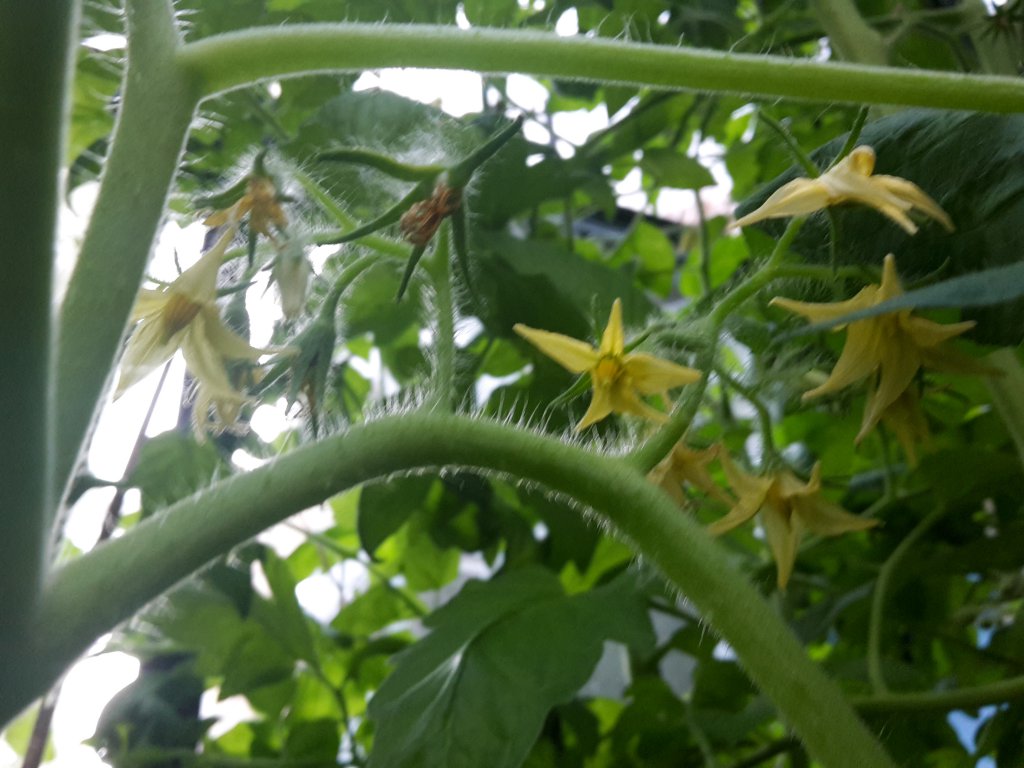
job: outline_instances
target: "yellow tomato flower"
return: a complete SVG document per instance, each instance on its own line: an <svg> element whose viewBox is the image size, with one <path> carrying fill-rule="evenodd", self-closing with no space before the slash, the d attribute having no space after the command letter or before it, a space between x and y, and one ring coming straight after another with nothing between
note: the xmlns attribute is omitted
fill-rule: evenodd
<svg viewBox="0 0 1024 768"><path fill-rule="evenodd" d="M711 497L728 504L733 503L728 495L714 482L707 468L708 464L718 457L719 451L717 445L703 450L695 450L681 442L676 444L671 453L649 473L648 478L664 490L681 506L685 506L688 500L683 491L683 485L690 485L702 491Z"/></svg>
<svg viewBox="0 0 1024 768"><path fill-rule="evenodd" d="M211 214L203 221L206 226L212 227L239 222L245 215L249 214L249 226L253 231L263 235L276 242L271 225L282 231L287 227L287 218L278 200L277 191L269 177L253 176L247 180L247 192L229 208Z"/></svg>
<svg viewBox="0 0 1024 768"><path fill-rule="evenodd" d="M909 234L917 233L918 228L906 213L916 209L938 221L949 231L955 230L951 219L939 205L916 185L903 178L887 175L873 175L876 157L874 150L868 146L859 146L832 168L816 178L798 178L780 187L759 208L736 221L734 226L741 227L766 219L804 215L844 202L857 202L874 208L894 221Z"/></svg>
<svg viewBox="0 0 1024 768"><path fill-rule="evenodd" d="M216 283L218 270L236 229L231 226L205 255L170 284L157 289L142 289L130 319L136 326L123 357L115 397L164 363L180 348L190 371L199 384L196 405L197 425L207 424L208 413L200 413L200 409L215 405L220 421L226 425L233 424L246 397L231 386L225 366L225 359L254 359L277 350L253 348L247 341L223 325L216 303L217 294Z"/></svg>
<svg viewBox="0 0 1024 768"><path fill-rule="evenodd" d="M804 530L828 536L866 529L878 524L878 521L858 517L821 496L820 463L815 464L808 482L804 483L788 471L782 470L760 477L748 474L742 470L723 452L721 456L722 467L738 500L728 514L707 528L712 535L720 535L746 522L759 512L767 541L777 567L777 584L780 589L785 589L795 564L798 546Z"/></svg>
<svg viewBox="0 0 1024 768"><path fill-rule="evenodd" d="M847 328L846 344L827 381L802 395L804 400L835 392L876 374L878 379L869 397L857 442L864 437L908 388L919 370L924 367L940 371L963 373L985 373L989 370L966 356L948 348L942 343L973 328L975 322L969 321L944 325L911 315L911 310L900 310L835 327L836 331ZM802 302L776 297L770 303L803 316L813 323L825 322L879 304L902 294L903 290L897 274L894 256L890 254L885 257L881 284L870 284L848 301L821 304Z"/></svg>
<svg viewBox="0 0 1024 768"><path fill-rule="evenodd" d="M657 421L663 421L668 417L643 401L640 396L655 394L666 394L670 389L699 380L702 374L698 371L644 353L626 353L620 299L615 299L608 324L604 331L599 348L564 335L531 328L521 324L514 325L515 332L563 367L575 374L589 373L594 391L589 408L576 427L577 432L603 419L613 412L629 413Z"/></svg>

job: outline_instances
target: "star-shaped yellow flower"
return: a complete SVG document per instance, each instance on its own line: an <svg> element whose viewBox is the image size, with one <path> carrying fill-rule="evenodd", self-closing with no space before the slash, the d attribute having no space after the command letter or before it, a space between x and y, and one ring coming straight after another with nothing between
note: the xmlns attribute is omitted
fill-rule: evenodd
<svg viewBox="0 0 1024 768"><path fill-rule="evenodd" d="M834 331L847 327L846 344L827 381L802 395L805 400L840 390L877 373L877 381L870 394L857 441L861 440L874 427L885 412L907 390L918 371L923 367L954 373L988 373L989 369L948 348L942 343L974 327L972 321L944 325L911 315L911 310L901 310L837 326ZM770 303L803 316L814 323L833 320L855 311L871 307L902 294L903 290L897 274L894 256L890 253L884 260L882 283L867 285L853 298L843 302L819 304L802 302L776 297Z"/></svg>
<svg viewBox="0 0 1024 768"><path fill-rule="evenodd" d="M262 355L277 351L251 347L247 341L223 325L216 303L217 293L216 284L217 274L227 248L236 232L231 226L205 255L170 284L157 289L142 289L130 320L137 325L122 359L116 397L170 358L179 347L182 351L188 368L198 383L197 424L205 424L209 414L199 414L200 406L207 408L212 403L216 408L220 421L226 425L233 424L245 396L231 385L225 367L225 359L242 359L255 360Z"/></svg>
<svg viewBox="0 0 1024 768"><path fill-rule="evenodd" d="M715 446L702 450L695 450L680 442L673 448L671 453L648 474L649 479L664 490L681 506L685 506L689 501L683 491L683 485L690 485L702 491L711 497L728 504L733 502L721 487L715 484L707 468L708 464L719 456L719 448Z"/></svg>
<svg viewBox="0 0 1024 768"><path fill-rule="evenodd" d="M832 168L816 178L798 178L780 187L759 208L736 221L734 226L741 227L766 219L804 215L844 202L857 202L874 208L894 221L909 234L917 233L918 227L907 214L914 208L938 221L949 231L954 231L954 226L950 218L938 204L915 184L903 178L887 175L873 175L876 157L873 149L868 146L859 146Z"/></svg>
<svg viewBox="0 0 1024 768"><path fill-rule="evenodd" d="M878 521L860 518L821 496L820 463L814 465L809 482L804 483L788 471L782 470L760 477L748 474L742 470L723 452L721 462L727 478L738 499L731 511L725 516L709 526L708 531L713 535L720 535L744 523L760 512L763 529L777 567L777 583L780 589L786 588L796 559L798 545L804 530L827 536L865 529L877 525Z"/></svg>
<svg viewBox="0 0 1024 768"><path fill-rule="evenodd" d="M599 348L567 336L516 324L514 330L538 349L574 374L590 373L593 390L590 406L576 427L577 432L613 413L629 413L657 421L663 421L668 417L643 401L640 396L655 394L666 394L669 389L700 380L701 375L699 371L643 353L626 353L620 299L615 299L608 324L604 331Z"/></svg>

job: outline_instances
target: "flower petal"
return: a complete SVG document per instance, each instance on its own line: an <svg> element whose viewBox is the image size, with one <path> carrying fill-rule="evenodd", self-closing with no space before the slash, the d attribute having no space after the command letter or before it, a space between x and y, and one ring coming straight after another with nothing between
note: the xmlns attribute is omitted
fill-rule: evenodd
<svg viewBox="0 0 1024 768"><path fill-rule="evenodd" d="M889 300L903 294L903 288L897 272L894 255L890 253L885 256L883 263L882 280L876 296L874 300L874 305Z"/></svg>
<svg viewBox="0 0 1024 768"><path fill-rule="evenodd" d="M575 432L580 432L589 426L604 419L613 411L610 387L604 386L595 386L592 393L592 398L588 409L580 421L575 428Z"/></svg>
<svg viewBox="0 0 1024 768"><path fill-rule="evenodd" d="M181 347L188 369L206 391L211 399L233 399L241 396L229 382L223 359L201 334L188 332L182 341Z"/></svg>
<svg viewBox="0 0 1024 768"><path fill-rule="evenodd" d="M194 264L183 272L169 287L169 291L176 292L199 304L212 304L216 299L216 283L218 273L227 249L236 234L237 227L233 225L227 228L215 244Z"/></svg>
<svg viewBox="0 0 1024 768"><path fill-rule="evenodd" d="M536 329L520 324L514 324L513 330L543 353L573 373L580 374L595 367L599 359L599 354L593 347L586 343L561 334Z"/></svg>
<svg viewBox="0 0 1024 768"><path fill-rule="evenodd" d="M887 175L879 175L871 177L874 183L889 193L905 201L914 208L919 210L928 216L936 220L949 232L955 231L955 227L950 217L934 200L915 184L903 178Z"/></svg>
<svg viewBox="0 0 1024 768"><path fill-rule="evenodd" d="M211 305L203 308L193 323L194 328L192 333L201 336L204 342L214 350L222 357L230 359L242 359L255 360L265 354L270 354L278 350L270 348L266 349L252 347L247 340L227 328L223 323L215 306Z"/></svg>
<svg viewBox="0 0 1024 768"><path fill-rule="evenodd" d="M628 413L660 423L666 422L668 415L654 408L639 398L634 390L625 379L618 379L610 388L611 405L614 412L621 413Z"/></svg>
<svg viewBox="0 0 1024 768"><path fill-rule="evenodd" d="M743 227L765 219L804 215L821 209L829 205L829 192L819 179L799 178L784 184L765 200L759 208L735 221L733 227Z"/></svg>
<svg viewBox="0 0 1024 768"><path fill-rule="evenodd" d="M755 477L743 472L724 451L720 457L721 464L732 490L738 497L738 501L726 516L709 525L707 531L713 535L718 535L734 528L752 518L762 506L774 481L769 477Z"/></svg>
<svg viewBox="0 0 1024 768"><path fill-rule="evenodd" d="M840 390L867 377L877 369L880 363L879 350L883 342L879 325L875 320L853 322L847 329L847 337L841 354L828 379L821 385L804 393L801 399L806 400Z"/></svg>
<svg viewBox="0 0 1024 768"><path fill-rule="evenodd" d="M839 505L825 499L816 494L810 497L799 496L792 498L790 502L794 513L798 516L805 527L818 534L831 536L850 531L863 530L870 528L878 524L878 520L862 518L848 512Z"/></svg>
<svg viewBox="0 0 1024 768"><path fill-rule="evenodd" d="M603 333L599 350L601 356L621 356L624 351L624 332L622 318L621 300L616 297L611 310L608 323Z"/></svg>
<svg viewBox="0 0 1024 768"><path fill-rule="evenodd" d="M772 505L768 505L763 510L761 517L766 539L776 564L777 570L777 584L780 590L785 589L792 572L795 563L800 533L799 519L795 519L784 510L776 508Z"/></svg>
<svg viewBox="0 0 1024 768"><path fill-rule="evenodd" d="M775 297L769 303L773 306L778 306L787 311L801 315L813 323L827 322L859 310L868 308L876 303L875 296L878 286L867 286L859 292L852 298L845 301L832 303L816 303L796 301L783 297ZM840 329L845 326L839 325L836 330Z"/></svg>
<svg viewBox="0 0 1024 768"><path fill-rule="evenodd" d="M700 371L643 353L631 353L623 357L623 367L637 390L644 395L665 392L676 387L699 381L702 375Z"/></svg>
<svg viewBox="0 0 1024 768"><path fill-rule="evenodd" d="M182 330L168 338L164 337L164 331L160 316L156 315L138 325L133 333L121 360L121 368L114 396L116 400L126 390L163 364L173 355L187 329Z"/></svg>
<svg viewBox="0 0 1024 768"><path fill-rule="evenodd" d="M861 431L855 440L861 440L879 420L883 411L899 398L908 388L921 365L921 361L917 348L910 344L898 342L898 337L883 341L878 350L881 358L879 382L876 389L869 398L863 419Z"/></svg>
<svg viewBox="0 0 1024 768"><path fill-rule="evenodd" d="M720 535L739 526L751 519L759 510L763 501L763 496L759 499L752 496L740 498L725 516L708 525L706 531L713 536Z"/></svg>
<svg viewBox="0 0 1024 768"><path fill-rule="evenodd" d="M923 348L934 347L969 330L975 326L975 321L969 321L947 324L938 323L908 314L904 317L901 312L899 323L902 329L915 345Z"/></svg>

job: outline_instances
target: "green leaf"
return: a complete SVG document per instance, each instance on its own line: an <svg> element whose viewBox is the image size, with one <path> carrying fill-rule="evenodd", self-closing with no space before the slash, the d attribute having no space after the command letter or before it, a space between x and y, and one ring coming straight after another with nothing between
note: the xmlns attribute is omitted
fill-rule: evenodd
<svg viewBox="0 0 1024 768"><path fill-rule="evenodd" d="M350 602L340 611L331 624L332 628L346 635L358 637L368 637L397 621L415 617L407 601L402 599L395 593L396 587L390 589L382 584L376 584Z"/></svg>
<svg viewBox="0 0 1024 768"><path fill-rule="evenodd" d="M143 516L148 515L177 501L208 485L219 474L226 473L226 468L212 443L208 442L199 445L191 435L172 431L164 433L146 441L141 450L138 464L127 479L128 484L139 488L142 499Z"/></svg>
<svg viewBox="0 0 1024 768"><path fill-rule="evenodd" d="M313 664L317 662L310 622L298 603L295 591L296 584L287 562L278 557L272 551L267 550L261 562L273 595L272 600L268 601L259 600L253 605L252 615L294 658L301 659Z"/></svg>
<svg viewBox="0 0 1024 768"><path fill-rule="evenodd" d="M716 184L709 170L695 159L670 148L651 148L644 151L641 167L655 178L660 186L695 190Z"/></svg>
<svg viewBox="0 0 1024 768"><path fill-rule="evenodd" d="M530 568L516 571L486 583L471 582L454 599L426 620L432 633L399 656L396 669L370 702L370 716L378 723L370 768L479 768L514 768L521 764L536 739L549 708L570 698L587 680L600 657L604 640L613 639L650 647L654 640L642 601L636 600L633 579L623 579L596 591L572 597L565 596L556 577L542 569Z"/></svg>
<svg viewBox="0 0 1024 768"><path fill-rule="evenodd" d="M287 760L304 761L319 761L325 765L334 764L340 747L340 736L338 724L334 719L320 719L309 721L301 721L292 723L287 735L283 755Z"/></svg>
<svg viewBox="0 0 1024 768"><path fill-rule="evenodd" d="M358 531L361 543L366 552L372 556L383 541L398 531L416 510L422 508L435 481L434 477L414 476L392 478L385 482L369 484L363 488L359 498Z"/></svg>

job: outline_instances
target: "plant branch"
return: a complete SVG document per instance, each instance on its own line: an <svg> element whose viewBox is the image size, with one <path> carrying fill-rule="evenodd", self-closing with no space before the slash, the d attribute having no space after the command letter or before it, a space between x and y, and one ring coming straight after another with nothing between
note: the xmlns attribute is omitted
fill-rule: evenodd
<svg viewBox="0 0 1024 768"><path fill-rule="evenodd" d="M752 679L765 691L816 757L831 768L893 765L878 743L860 723L837 688L807 656L794 636L746 579L733 569L725 552L693 518L679 514L676 506L635 468L620 459L602 456L546 437L481 420L419 413L384 419L292 451L265 468L232 477L139 523L120 537L61 567L52 576L37 626L31 674L16 677L20 690L4 680L1 719L9 716L40 691L99 634L106 631L213 558L287 516L364 481L404 471L445 466L459 466L514 475L572 497L605 515L634 548L663 571L739 655Z"/></svg>
<svg viewBox="0 0 1024 768"><path fill-rule="evenodd" d="M710 374L714 366L723 325L730 315L750 298L779 276L780 264L790 245L802 226L804 218L796 218L791 221L778 241L770 256L761 267L722 298L709 315L710 327L707 344L696 359L696 367L704 373L701 380L688 390L668 421L629 457L629 461L646 473L661 461L684 435L696 413L708 385Z"/></svg>
<svg viewBox="0 0 1024 768"><path fill-rule="evenodd" d="M853 0L811 0L811 8L828 35L830 44L835 52L844 60L879 66L883 66L889 63L889 52L886 44L881 35L862 18Z"/></svg>
<svg viewBox="0 0 1024 768"><path fill-rule="evenodd" d="M899 105L1001 112L1024 111L1024 82L1017 78L846 64L822 63L801 59L644 44L592 38L561 38L553 34L491 29L462 30L446 26L338 23L334 24L301 24L245 30L213 36L182 46L177 60L200 81L204 97L264 79L324 71L357 71L386 67L419 67L468 69L487 74L512 72L628 85L726 92L813 101Z"/></svg>
<svg viewBox="0 0 1024 768"><path fill-rule="evenodd" d="M889 693L863 697L855 697L850 700L856 709L863 714L938 711L950 711L958 709L973 709L988 705L997 704L1024 698L1024 676L1019 676L993 683L954 690L931 692L899 693Z"/></svg>
<svg viewBox="0 0 1024 768"><path fill-rule="evenodd" d="M871 605L867 655L868 676L876 693L888 694L889 690L884 678L881 662L881 634L884 608L892 576L909 550L946 512L945 506L939 506L920 521L915 527L900 543L882 566L877 579Z"/></svg>
<svg viewBox="0 0 1024 768"><path fill-rule="evenodd" d="M434 306L436 317L434 348L435 355L432 388L431 406L443 412L452 412L454 407L455 377L454 309L452 295L449 240L451 236L451 228L449 222L444 222L435 239L435 251L427 266L434 289Z"/></svg>
<svg viewBox="0 0 1024 768"><path fill-rule="evenodd" d="M170 0L139 0L127 3L128 61L121 108L95 207L61 311L57 387L57 446L55 483L60 491L69 483L96 416L158 228L198 96L194 84L175 62L174 54L179 42Z"/></svg>
<svg viewBox="0 0 1024 768"><path fill-rule="evenodd" d="M3 350L3 374L0 378L0 428L3 434L0 456L4 477L0 490L0 652L8 660L7 646L28 620L42 583L45 559L47 520L51 507L53 427L52 340L52 279L58 206L61 199L60 169L64 153L69 84L80 3L26 3L13 0L0 2L0 142L4 155L0 187L0 242L4 250L4 275L0 283L0 346Z"/></svg>

